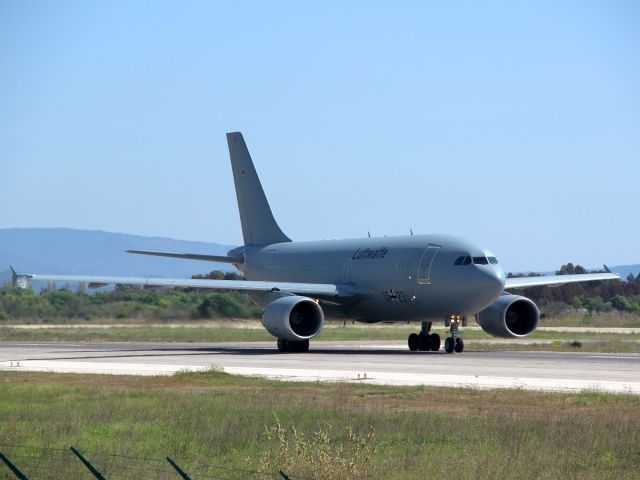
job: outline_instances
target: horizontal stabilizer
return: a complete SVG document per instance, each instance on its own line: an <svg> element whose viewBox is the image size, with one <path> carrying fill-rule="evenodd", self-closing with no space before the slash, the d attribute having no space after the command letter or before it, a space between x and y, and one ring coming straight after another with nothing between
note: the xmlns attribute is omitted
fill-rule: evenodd
<svg viewBox="0 0 640 480"><path fill-rule="evenodd" d="M127 253L155 256L195 260L215 262L237 264L243 264L245 259L241 256L225 256L207 255L183 253L173 253L149 251L131 250L127 250Z"/></svg>

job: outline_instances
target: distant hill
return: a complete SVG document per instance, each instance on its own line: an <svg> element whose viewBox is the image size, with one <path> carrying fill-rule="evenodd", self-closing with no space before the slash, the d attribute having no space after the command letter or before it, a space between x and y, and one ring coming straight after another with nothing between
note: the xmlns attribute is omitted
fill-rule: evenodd
<svg viewBox="0 0 640 480"><path fill-rule="evenodd" d="M149 237L99 231L79 230L63 228L9 228L0 230L0 280L3 282L11 278L9 267L11 264L18 272L35 273L49 273L87 275L151 276L187 278L196 273L206 273L212 270L230 271L235 270L232 265L209 262L176 259L128 254L124 250L132 249L220 255L225 255L232 246L201 242L186 241L157 237Z"/></svg>
<svg viewBox="0 0 640 480"><path fill-rule="evenodd" d="M620 274L623 280L627 280L626 279L629 273L632 273L636 277L640 272L640 264L633 265L627 265L611 266L610 269L615 273Z"/></svg>

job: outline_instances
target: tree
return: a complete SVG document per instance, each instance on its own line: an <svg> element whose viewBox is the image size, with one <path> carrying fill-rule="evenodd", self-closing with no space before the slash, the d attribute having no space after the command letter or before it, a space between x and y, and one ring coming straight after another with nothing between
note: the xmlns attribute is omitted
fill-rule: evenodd
<svg viewBox="0 0 640 480"><path fill-rule="evenodd" d="M556 275L584 274L588 273L586 269L580 265L575 265L570 262L569 263L562 265L560 269L556 271Z"/></svg>
<svg viewBox="0 0 640 480"><path fill-rule="evenodd" d="M620 295L617 295L611 299L611 306L616 310L628 312L634 310L627 298Z"/></svg>
<svg viewBox="0 0 640 480"><path fill-rule="evenodd" d="M225 279L225 273L219 270L214 270L206 274L197 274L192 276L191 278L194 279L203 279L220 280Z"/></svg>

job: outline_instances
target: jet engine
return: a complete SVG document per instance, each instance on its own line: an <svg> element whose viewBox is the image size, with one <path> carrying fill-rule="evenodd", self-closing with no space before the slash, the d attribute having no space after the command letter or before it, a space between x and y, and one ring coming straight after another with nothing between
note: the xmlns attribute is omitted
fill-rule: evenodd
<svg viewBox="0 0 640 480"><path fill-rule="evenodd" d="M262 318L262 322L266 329L273 335L281 339L298 342L309 339L319 334L324 324L324 315L321 307L313 300L307 297L295 296L284 296L268 304L265 309Z"/></svg>
<svg viewBox="0 0 640 480"><path fill-rule="evenodd" d="M525 297L509 294L501 296L496 302L481 312L477 316L477 322L484 331L495 337L508 338L519 338L527 336L534 331L537 327L539 319L539 311L534 302Z"/></svg>

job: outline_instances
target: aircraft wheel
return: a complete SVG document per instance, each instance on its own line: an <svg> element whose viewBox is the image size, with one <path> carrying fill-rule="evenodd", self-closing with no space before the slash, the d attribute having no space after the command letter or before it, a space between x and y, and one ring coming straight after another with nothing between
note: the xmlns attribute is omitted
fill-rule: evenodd
<svg viewBox="0 0 640 480"><path fill-rule="evenodd" d="M305 353L308 352L309 348L309 339L298 342L291 342L295 345L293 351L301 353Z"/></svg>
<svg viewBox="0 0 640 480"><path fill-rule="evenodd" d="M283 339L278 339L277 345L279 352L285 352L304 353L309 350L309 340L297 341L291 341Z"/></svg>
<svg viewBox="0 0 640 480"><path fill-rule="evenodd" d="M431 338L430 334L425 332L422 332L418 335L419 339L419 350L422 351L428 351L430 348L430 344Z"/></svg>
<svg viewBox="0 0 640 480"><path fill-rule="evenodd" d="M455 348L454 346L455 352L460 353L464 350L464 342L462 338L459 337L455 339Z"/></svg>
<svg viewBox="0 0 640 480"><path fill-rule="evenodd" d="M408 340L408 346L411 351L416 351L419 349L420 343L419 337L417 333L413 333L409 335Z"/></svg>
<svg viewBox="0 0 640 480"><path fill-rule="evenodd" d="M430 350L433 351L439 351L441 345L441 341L440 336L436 333L432 334L431 333L430 344Z"/></svg>
<svg viewBox="0 0 640 480"><path fill-rule="evenodd" d="M279 352L284 353L290 351L290 346L288 341L284 339L278 338L277 343L277 347Z"/></svg>
<svg viewBox="0 0 640 480"><path fill-rule="evenodd" d="M455 347L455 343L453 337L450 337L446 338L444 346L446 353L453 353Z"/></svg>

